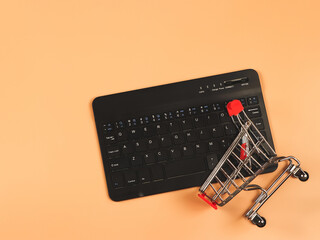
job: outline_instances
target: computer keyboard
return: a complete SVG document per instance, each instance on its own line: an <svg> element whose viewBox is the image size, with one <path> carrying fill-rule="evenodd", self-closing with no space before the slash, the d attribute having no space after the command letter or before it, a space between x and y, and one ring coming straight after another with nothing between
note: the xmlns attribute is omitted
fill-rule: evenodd
<svg viewBox="0 0 320 240"><path fill-rule="evenodd" d="M216 165L238 132L228 115L225 107L228 101L238 98L242 103L248 115L273 147L273 144L261 90L258 75L253 69L186 81L106 96L96 98L93 102L93 108L110 198L117 201L201 185L211 171ZM275 170L276 165L266 170L268 172Z"/></svg>

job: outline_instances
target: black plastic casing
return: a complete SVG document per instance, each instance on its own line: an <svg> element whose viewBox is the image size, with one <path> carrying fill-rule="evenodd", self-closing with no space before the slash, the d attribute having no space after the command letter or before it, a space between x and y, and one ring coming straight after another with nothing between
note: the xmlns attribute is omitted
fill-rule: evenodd
<svg viewBox="0 0 320 240"><path fill-rule="evenodd" d="M239 98L253 96L257 96L258 98L268 142L274 148L273 142L266 111L258 74L254 69L245 70L218 75L206 77L169 84L114 94L98 97L94 99L92 104L104 167L108 190L110 198L115 201L119 201L144 196L197 186L201 186L212 170L205 172L157 182L153 182L149 184L140 184L123 188L115 189L112 186L110 174L111 170L106 162L107 156L107 149L103 138L102 125L103 123L119 121L169 111L205 104L214 103L218 103ZM247 78L247 81L239 81L235 84L226 86L223 82L240 78ZM266 170L265 173L274 171L278 166L275 165Z"/></svg>

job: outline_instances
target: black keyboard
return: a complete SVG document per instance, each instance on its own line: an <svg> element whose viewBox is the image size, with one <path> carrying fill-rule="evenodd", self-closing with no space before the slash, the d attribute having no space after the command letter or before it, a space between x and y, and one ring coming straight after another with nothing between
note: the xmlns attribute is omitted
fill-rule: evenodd
<svg viewBox="0 0 320 240"><path fill-rule="evenodd" d="M138 90L98 97L93 102L93 107L109 194L112 200L118 201L201 185L215 166L238 132L228 115L225 107L228 101L238 98L242 103L248 115L273 147L273 143L263 99L258 74L253 70L244 70L236 72L202 78ZM274 171L277 166L273 166L264 172Z"/></svg>

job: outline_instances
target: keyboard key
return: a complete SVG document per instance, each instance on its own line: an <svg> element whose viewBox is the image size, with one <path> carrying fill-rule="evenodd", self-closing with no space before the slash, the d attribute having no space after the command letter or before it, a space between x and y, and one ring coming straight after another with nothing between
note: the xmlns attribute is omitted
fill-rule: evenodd
<svg viewBox="0 0 320 240"><path fill-rule="evenodd" d="M153 122L157 122L161 121L161 115L159 114L155 114L151 115L151 121Z"/></svg>
<svg viewBox="0 0 320 240"><path fill-rule="evenodd" d="M165 164L165 169L166 175L168 178L172 178L180 176L198 173L203 171L207 169L206 168L204 164L204 162L201 158L198 158L194 159L178 161L171 162L166 165Z"/></svg>
<svg viewBox="0 0 320 240"><path fill-rule="evenodd" d="M142 157L139 155L131 155L129 158L129 159L131 162L132 166L137 166L142 165Z"/></svg>
<svg viewBox="0 0 320 240"><path fill-rule="evenodd" d="M181 144L185 142L184 133L175 133L177 134L173 134L173 140L174 144Z"/></svg>
<svg viewBox="0 0 320 240"><path fill-rule="evenodd" d="M160 162L167 161L168 159L168 155L166 150L160 150L156 152L156 154L158 162Z"/></svg>
<svg viewBox="0 0 320 240"><path fill-rule="evenodd" d="M167 112L163 113L163 116L162 116L164 120L169 120L173 119L173 113L171 112Z"/></svg>
<svg viewBox="0 0 320 240"><path fill-rule="evenodd" d="M169 128L170 132L179 132L181 128L180 129L180 124L177 122L172 121L170 122L169 123Z"/></svg>
<svg viewBox="0 0 320 240"><path fill-rule="evenodd" d="M116 158L120 156L120 149L118 145L115 145L107 147L107 153L109 158Z"/></svg>
<svg viewBox="0 0 320 240"><path fill-rule="evenodd" d="M192 116L193 115L197 115L198 113L198 108L196 107L191 107L189 108L188 109L188 114Z"/></svg>
<svg viewBox="0 0 320 240"><path fill-rule="evenodd" d="M200 109L200 113L208 113L209 111L209 106L207 105L203 105L199 107Z"/></svg>
<svg viewBox="0 0 320 240"><path fill-rule="evenodd" d="M158 123L157 125L156 123L156 128L157 134L161 135L166 134L169 132L168 129L168 125L165 123Z"/></svg>
<svg viewBox="0 0 320 240"><path fill-rule="evenodd" d="M213 138L222 137L224 135L223 130L224 129L220 126L218 126L210 128L212 133Z"/></svg>
<svg viewBox="0 0 320 240"><path fill-rule="evenodd" d="M198 132L195 130L190 131L186 132L186 137L188 142L194 142L198 140L199 139Z"/></svg>
<svg viewBox="0 0 320 240"><path fill-rule="evenodd" d="M217 164L219 160L218 159L216 154L214 153L207 155L207 160L208 168L211 170L215 169L214 168Z"/></svg>
<svg viewBox="0 0 320 240"><path fill-rule="evenodd" d="M199 132L200 140L206 140L210 138L210 133L208 129L200 129Z"/></svg>
<svg viewBox="0 0 320 240"><path fill-rule="evenodd" d="M222 123L225 122L231 122L231 119L229 115L227 114L229 113L224 112L220 112L219 115L220 120Z"/></svg>
<svg viewBox="0 0 320 240"><path fill-rule="evenodd" d="M125 178L126 184L131 185L136 184L137 182L137 177L135 172L133 171L129 171L125 172Z"/></svg>
<svg viewBox="0 0 320 240"><path fill-rule="evenodd" d="M154 125L149 125L151 126L146 126L142 128L143 135L146 137L154 136L156 132L156 130Z"/></svg>
<svg viewBox="0 0 320 240"><path fill-rule="evenodd" d="M159 146L158 139L155 137L147 139L147 144L149 149L157 149Z"/></svg>
<svg viewBox="0 0 320 240"><path fill-rule="evenodd" d="M172 142L171 137L170 135L166 135L161 137L160 138L160 145L163 147L167 147L171 146Z"/></svg>
<svg viewBox="0 0 320 240"><path fill-rule="evenodd" d="M156 122L157 120L158 122L162 120L161 118L161 114L160 113L158 113L156 114L155 115Z"/></svg>
<svg viewBox="0 0 320 240"><path fill-rule="evenodd" d="M140 170L139 168L138 175L138 180L141 184L142 183L150 182L150 178L151 180L149 170L146 168L141 168Z"/></svg>
<svg viewBox="0 0 320 240"><path fill-rule="evenodd" d="M139 120L140 125L149 124L150 122L150 118L147 116L143 116L145 117L140 117Z"/></svg>
<svg viewBox="0 0 320 240"><path fill-rule="evenodd" d="M116 138L114 134L108 134L104 136L104 139L107 145L111 145L115 143L116 142Z"/></svg>
<svg viewBox="0 0 320 240"><path fill-rule="evenodd" d="M174 116L177 118L180 118L185 117L185 112L182 108L181 110L178 110L176 111Z"/></svg>
<svg viewBox="0 0 320 240"><path fill-rule="evenodd" d="M233 135L237 134L238 131L237 130L234 124L231 123L229 124L224 125L225 134L228 135Z"/></svg>
<svg viewBox="0 0 320 240"><path fill-rule="evenodd" d="M203 116L198 116L200 117L195 117L193 118L195 127L198 128L205 126L205 117Z"/></svg>
<svg viewBox="0 0 320 240"><path fill-rule="evenodd" d="M189 118L181 120L181 125L183 130L193 129L191 128L193 127L192 120Z"/></svg>
<svg viewBox="0 0 320 240"><path fill-rule="evenodd" d="M247 99L248 105L254 105L258 104L258 97L254 96L252 97L248 97Z"/></svg>
<svg viewBox="0 0 320 240"><path fill-rule="evenodd" d="M247 106L246 99L245 98L241 98L239 99L243 107Z"/></svg>
<svg viewBox="0 0 320 240"><path fill-rule="evenodd" d="M196 152L197 154L201 154L206 153L208 149L208 145L204 142L201 142L195 145Z"/></svg>
<svg viewBox="0 0 320 240"><path fill-rule="evenodd" d="M134 127L138 125L138 120L135 118L127 120L127 126L130 127Z"/></svg>
<svg viewBox="0 0 320 240"><path fill-rule="evenodd" d="M122 153L126 155L129 154L133 153L134 151L134 147L132 143L130 142L126 142L128 143L125 143L121 145Z"/></svg>
<svg viewBox="0 0 320 240"><path fill-rule="evenodd" d="M130 129L129 133L132 140L133 139L139 139L142 135L141 129L137 128L132 128L134 129Z"/></svg>
<svg viewBox="0 0 320 240"><path fill-rule="evenodd" d="M134 142L135 149L137 152L146 151L147 149L147 144L145 140L146 139L141 139L143 140L138 140Z"/></svg>
<svg viewBox="0 0 320 240"><path fill-rule="evenodd" d="M209 141L208 144L208 148L209 152L215 152L218 148L218 143L215 141Z"/></svg>
<svg viewBox="0 0 320 240"><path fill-rule="evenodd" d="M248 108L245 110L249 118L261 117L261 113L260 108L259 106L255 107Z"/></svg>
<svg viewBox="0 0 320 240"><path fill-rule="evenodd" d="M180 147L173 147L175 148L170 148L169 152L170 152L171 159L175 160L181 158L181 154Z"/></svg>
<svg viewBox="0 0 320 240"><path fill-rule="evenodd" d="M106 133L110 132L114 130L114 127L112 123L104 123L103 125L102 123L102 128L104 133Z"/></svg>
<svg viewBox="0 0 320 240"><path fill-rule="evenodd" d="M149 120L149 124L151 122L155 123L153 122L156 122L156 118L154 114L153 115L152 114L148 120Z"/></svg>
<svg viewBox="0 0 320 240"><path fill-rule="evenodd" d="M117 130L115 135L116 135L118 141L124 141L128 139L128 134L126 130L122 129L121 130Z"/></svg>
<svg viewBox="0 0 320 240"><path fill-rule="evenodd" d="M228 138L221 138L223 139L219 139L221 140L219 141L221 149L226 150L229 146L231 144L231 140Z"/></svg>
<svg viewBox="0 0 320 240"><path fill-rule="evenodd" d="M117 121L116 123L115 121L115 126L117 129L124 128L125 127L125 123L122 121Z"/></svg>
<svg viewBox="0 0 320 240"><path fill-rule="evenodd" d="M216 103L214 104L212 104L212 110L214 111L218 111L222 110L221 105L222 104Z"/></svg>
<svg viewBox="0 0 320 240"><path fill-rule="evenodd" d="M112 184L114 188L117 188L124 187L125 183L122 173L113 173L111 176Z"/></svg>
<svg viewBox="0 0 320 240"><path fill-rule="evenodd" d="M155 165L151 167L150 167L152 178L153 181L157 181L162 180L164 179L164 175L162 165Z"/></svg>
<svg viewBox="0 0 320 240"><path fill-rule="evenodd" d="M125 159L120 158L116 159L113 159L111 160L109 165L111 169L111 171L115 171L122 170L128 168L129 168L129 162Z"/></svg>
<svg viewBox="0 0 320 240"><path fill-rule="evenodd" d="M206 117L207 125L216 125L220 123L219 115L216 113L210 113L212 114L208 114Z"/></svg>
<svg viewBox="0 0 320 240"><path fill-rule="evenodd" d="M264 129L264 124L262 119L260 118L258 119L254 119L252 120L256 127L260 130Z"/></svg>
<svg viewBox="0 0 320 240"><path fill-rule="evenodd" d="M145 153L144 156L144 160L146 164L151 164L156 162L155 154L153 153Z"/></svg>
<svg viewBox="0 0 320 240"><path fill-rule="evenodd" d="M190 157L194 155L194 146L192 145L186 145L182 146L182 152L184 157Z"/></svg>
<svg viewBox="0 0 320 240"><path fill-rule="evenodd" d="M253 131L253 135L257 137L254 139L261 140L262 138L260 134L259 134L255 131ZM266 132L264 131L260 131L260 132L267 141L267 139Z"/></svg>

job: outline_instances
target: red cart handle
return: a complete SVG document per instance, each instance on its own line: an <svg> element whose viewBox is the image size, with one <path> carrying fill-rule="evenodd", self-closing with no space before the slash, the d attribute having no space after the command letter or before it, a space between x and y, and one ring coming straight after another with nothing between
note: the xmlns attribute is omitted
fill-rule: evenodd
<svg viewBox="0 0 320 240"><path fill-rule="evenodd" d="M230 117L236 115L238 115L242 110L243 112L244 108L239 100L234 100L230 102L227 105L227 110L228 112Z"/></svg>
<svg viewBox="0 0 320 240"><path fill-rule="evenodd" d="M200 194L199 192L198 196L202 199L212 207L217 210L217 207L216 203L211 201L207 199L205 194L204 193Z"/></svg>

